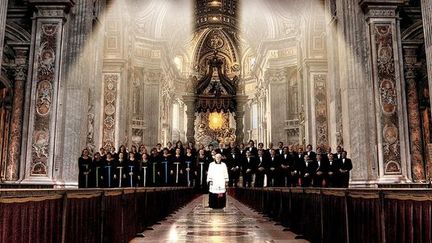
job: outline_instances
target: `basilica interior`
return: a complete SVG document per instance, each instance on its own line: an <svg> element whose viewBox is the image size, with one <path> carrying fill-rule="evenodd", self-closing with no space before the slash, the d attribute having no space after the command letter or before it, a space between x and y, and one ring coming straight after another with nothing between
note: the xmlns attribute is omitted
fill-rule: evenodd
<svg viewBox="0 0 432 243"><path fill-rule="evenodd" d="M76 185L77 171L76 160L83 148L97 152L101 146L108 149L141 144L151 147L158 143L189 141L206 146L221 141L242 143L250 140L266 144L281 142L303 147L308 144L324 148L342 146L354 162L351 180L352 187L376 186L397 183L429 183L432 172L430 149L430 104L428 66L431 62L429 16L429 1L401 0L396 1L354 0L235 1L85 0L79 1L11 0L2 2L0 17L1 102L0 113L0 158L2 186L27 185L41 185L51 187L72 187Z"/></svg>
<svg viewBox="0 0 432 243"><path fill-rule="evenodd" d="M287 197L293 206L296 199L291 193L300 193L305 201L315 199L312 195L321 195L320 203L324 204L331 194L340 199L337 215L359 216L363 213L354 199L372 200L363 222L375 221L373 232L362 228L364 235L357 234L348 217L337 218L347 229L338 242L405 242L427 242L431 241L430 218L420 222L428 232L409 231L413 238L384 229L405 229L382 219L388 214L401 212L384 209L385 200L404 200L377 188L420 188L410 201L426 201L430 207L430 187L432 180L432 126L430 84L432 85L432 2L427 0L129 0L0 0L0 188L51 188L59 190L78 187L78 159L84 148L92 155L100 150L115 151L122 145L127 147L143 145L150 149L159 143L163 146L180 141L196 145L246 144L251 140L270 148L281 142L297 149L312 145L313 149L334 150L340 145L353 162L348 187L366 191L345 192L341 191L301 192L290 189L290 196L265 191L261 194L254 190L240 189L228 191L236 201L226 213L245 213L240 202L290 226L295 233L300 232L313 242L326 242L325 223L328 218L322 210L332 208L326 204L321 209L321 233L318 237L306 229L284 220L282 206ZM172 194L162 191L147 195L155 200L182 195L178 205L166 204L170 212L195 198L183 189L173 189ZM148 224L154 223L167 215L153 215L146 211L142 215L150 215ZM131 240L123 230L122 237L110 242L121 242ZM63 242L73 236L62 231L59 237ZM269 201L270 196L278 199L280 208ZM5 189L0 195L18 196ZM93 196L77 194L71 198L89 198ZM290 206L290 220L297 215ZM418 192L427 193L426 199L418 196ZM67 191L55 194L66 198ZM0 199L0 213L2 203L8 203L7 199ZM63 223L67 222L68 213L64 213Z"/></svg>

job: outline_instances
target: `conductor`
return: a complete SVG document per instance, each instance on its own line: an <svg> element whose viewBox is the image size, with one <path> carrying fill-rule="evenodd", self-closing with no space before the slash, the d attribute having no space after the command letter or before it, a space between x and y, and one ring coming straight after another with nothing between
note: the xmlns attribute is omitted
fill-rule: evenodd
<svg viewBox="0 0 432 243"><path fill-rule="evenodd" d="M226 205L226 185L229 180L228 172L226 164L222 162L222 154L215 154L215 161L210 163L208 171L207 179L207 183L209 183L209 207L215 209L223 209Z"/></svg>

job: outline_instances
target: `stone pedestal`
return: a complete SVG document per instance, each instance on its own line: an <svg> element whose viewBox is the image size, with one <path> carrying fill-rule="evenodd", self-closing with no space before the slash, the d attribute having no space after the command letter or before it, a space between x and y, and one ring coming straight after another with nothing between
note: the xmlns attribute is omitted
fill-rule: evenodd
<svg viewBox="0 0 432 243"><path fill-rule="evenodd" d="M195 106L196 96L193 94L189 94L184 96L183 97L183 101L186 107L187 127L186 136L187 142L195 142L194 133L195 135Z"/></svg>
<svg viewBox="0 0 432 243"><path fill-rule="evenodd" d="M32 68L29 73L31 82L27 84L27 91L30 95L29 114L29 118L27 130L27 143L25 147L26 153L25 157L26 165L24 176L23 184L29 183L34 184L54 184L53 178L54 168L54 153L56 145L55 139L57 123L63 121L57 116L59 91L61 76L61 71L63 56L63 46L65 42L64 35L64 26L66 19L66 14L71 6L73 5L73 1L67 0L58 0L54 2L45 0L30 0L29 3L34 6L32 41L33 45L31 51L30 64Z"/></svg>
<svg viewBox="0 0 432 243"><path fill-rule="evenodd" d="M372 62L372 77L375 93L375 106L376 112L377 134L379 169L379 183L389 183L409 181L411 176L411 168L409 165L409 158L407 126L405 92L401 63L402 57L400 50L401 45L399 23L398 6L403 4L404 0L390 1L367 0L361 2L366 14L366 19L369 25L370 55Z"/></svg>

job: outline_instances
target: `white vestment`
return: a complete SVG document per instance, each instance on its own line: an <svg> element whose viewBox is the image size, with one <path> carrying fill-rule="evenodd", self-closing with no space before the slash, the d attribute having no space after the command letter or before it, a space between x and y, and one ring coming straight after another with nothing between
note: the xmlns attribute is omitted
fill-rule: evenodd
<svg viewBox="0 0 432 243"><path fill-rule="evenodd" d="M219 164L212 162L209 166L207 177L207 183L211 181L209 188L209 192L214 193L224 193L226 192L225 183L229 181L228 172L226 164L222 162Z"/></svg>

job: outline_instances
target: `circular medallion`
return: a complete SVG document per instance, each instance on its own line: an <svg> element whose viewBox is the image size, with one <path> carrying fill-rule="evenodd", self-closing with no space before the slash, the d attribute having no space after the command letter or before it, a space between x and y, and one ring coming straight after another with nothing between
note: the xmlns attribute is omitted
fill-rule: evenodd
<svg viewBox="0 0 432 243"><path fill-rule="evenodd" d="M107 106L106 104L105 110L105 114L110 116L114 114L115 112L115 106L112 104L108 104Z"/></svg>
<svg viewBox="0 0 432 243"><path fill-rule="evenodd" d="M222 38L218 35L220 34L214 34L208 39L207 44L208 46L213 49L218 49L223 47L224 46L224 42Z"/></svg>
<svg viewBox="0 0 432 243"><path fill-rule="evenodd" d="M383 137L386 142L390 144L393 144L398 141L398 131L397 127L393 124L386 124L383 130Z"/></svg>

